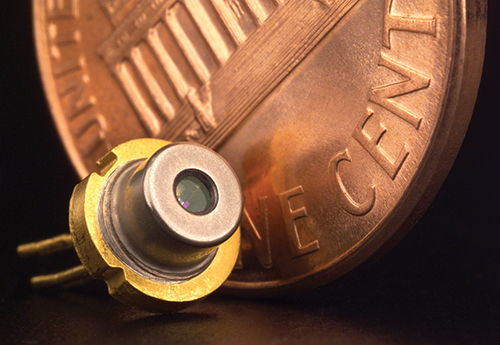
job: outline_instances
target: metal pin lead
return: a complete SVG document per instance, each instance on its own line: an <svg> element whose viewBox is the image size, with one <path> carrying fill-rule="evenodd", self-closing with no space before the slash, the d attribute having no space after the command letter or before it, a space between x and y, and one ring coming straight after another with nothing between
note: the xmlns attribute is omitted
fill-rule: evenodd
<svg viewBox="0 0 500 345"><path fill-rule="evenodd" d="M17 253L19 257L42 256L61 251L66 250L73 249L73 243L71 237L69 233L56 236L52 238L30 243L20 245L17 249Z"/></svg>
<svg viewBox="0 0 500 345"><path fill-rule="evenodd" d="M239 250L239 224L243 209L243 199L241 187L235 174L223 158L211 150L197 144L179 143L173 144L159 139L138 139L119 145L105 155L98 163L100 174L93 173L76 186L70 202L69 215L70 234L65 234L41 241L20 245L17 250L20 257L39 256L74 248L83 264L58 273L33 277L30 284L37 288L57 285L66 286L78 284L90 277L103 280L107 283L110 294L117 299L132 306L158 312L178 310L214 291L226 280L235 264Z"/></svg>

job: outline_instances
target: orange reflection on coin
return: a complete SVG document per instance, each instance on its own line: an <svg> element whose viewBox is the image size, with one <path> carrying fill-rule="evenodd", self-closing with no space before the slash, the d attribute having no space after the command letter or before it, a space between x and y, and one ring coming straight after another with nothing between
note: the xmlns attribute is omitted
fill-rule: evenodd
<svg viewBox="0 0 500 345"><path fill-rule="evenodd" d="M94 169L93 162L111 147L129 139L143 137L194 141L218 150L234 168L243 184L245 199L242 246L239 265L225 284L226 290L247 295L272 295L319 285L343 275L396 242L425 210L451 165L465 133L475 99L481 71L485 36L486 1L396 0L215 0L87 1L35 2L34 15L38 54L45 90L57 125L71 159L82 176Z"/></svg>

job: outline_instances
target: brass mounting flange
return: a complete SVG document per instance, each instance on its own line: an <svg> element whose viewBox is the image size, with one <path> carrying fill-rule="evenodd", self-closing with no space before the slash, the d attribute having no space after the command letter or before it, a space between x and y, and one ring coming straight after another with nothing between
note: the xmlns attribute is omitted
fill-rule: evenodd
<svg viewBox="0 0 500 345"><path fill-rule="evenodd" d="M92 173L75 187L69 206L69 220L71 239L83 267L78 267L55 275L32 278L32 285L47 285L73 282L87 275L106 282L110 295L128 305L156 312L174 311L181 309L213 292L227 279L235 264L239 252L240 234L238 225L241 218L243 203L241 188L233 171L219 155L201 145L182 143L172 143L156 139L138 139L117 146L97 162L100 174ZM46 253L69 247L67 234L50 240L19 246L18 253L22 256ZM181 193L189 189L190 193Z"/></svg>

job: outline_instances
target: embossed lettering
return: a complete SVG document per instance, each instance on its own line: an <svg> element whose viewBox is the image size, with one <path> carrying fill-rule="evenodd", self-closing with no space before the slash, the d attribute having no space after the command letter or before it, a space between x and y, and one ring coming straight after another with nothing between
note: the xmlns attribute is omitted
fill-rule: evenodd
<svg viewBox="0 0 500 345"><path fill-rule="evenodd" d="M135 0L100 0L101 7L114 28L111 34L97 50L117 79L150 136L181 140L188 137L210 147L216 147L223 141L226 134L230 133L248 117L252 109L295 67L359 0L323 1L324 6L310 1L293 2L281 0L185 0L179 1L157 0L152 2ZM165 96L160 93L154 82L147 83L142 79L149 79L138 54L132 55L132 50L143 44L153 53L145 61ZM212 96L214 105L219 101L228 103L218 114L213 113ZM165 99L173 105L173 115L168 112ZM278 47L270 50L264 47Z"/></svg>
<svg viewBox="0 0 500 345"><path fill-rule="evenodd" d="M72 44L77 44L80 40L81 36L80 35L80 31L76 30L65 32L61 32L56 24L52 23L47 26L49 42L50 42L49 47L50 54L52 58L57 59L61 59L61 53L59 47Z"/></svg>
<svg viewBox="0 0 500 345"><path fill-rule="evenodd" d="M88 157L104 143L106 149L111 149L111 145L106 139L106 125L104 117L100 114L96 113L91 113L85 116L77 117L72 124L71 131L75 138L80 139L77 144L79 151L84 157Z"/></svg>
<svg viewBox="0 0 500 345"><path fill-rule="evenodd" d="M279 194L279 198L284 220L290 241L292 252L292 257L294 258L302 256L319 250L319 244L317 239L305 245L301 242L296 223L296 219L307 217L307 211L305 206L292 210L290 200L290 198L305 194L302 186L298 186L294 188Z"/></svg>
<svg viewBox="0 0 500 345"><path fill-rule="evenodd" d="M81 38L81 34L79 30L75 30L66 32L61 32L56 24L50 23L47 28L48 34L49 39L52 44L62 45L71 44L75 44L79 42Z"/></svg>
<svg viewBox="0 0 500 345"><path fill-rule="evenodd" d="M423 118L414 114L409 110L394 102L393 98L409 94L430 87L430 78L397 61L392 60L382 51L379 60L378 65L386 68L402 76L404 80L371 88L369 101L377 104L419 130ZM381 141L388 130L379 118L374 116L374 111L368 107L351 135L371 156L393 181L402 167L409 154L406 141L402 146L396 157L391 157L381 146ZM342 161L351 162L351 158L347 147L344 152L338 154L329 161L329 168L330 184L335 198L340 206L349 213L356 216L362 216L371 211L374 206L376 198L375 186L373 184L367 194L365 202L359 203L349 194L342 180L339 170L339 166ZM393 0L385 0L385 7L382 45L391 50L391 34L393 30L411 32L430 35L436 37L437 33L437 18L422 18L407 16L399 16L392 13ZM375 122L374 134L369 134L365 128L369 121Z"/></svg>
<svg viewBox="0 0 500 345"><path fill-rule="evenodd" d="M84 58L82 57L77 57L79 58L68 59L70 60L59 61L55 62L53 66L53 74L55 78L58 78L65 75L82 69L84 65Z"/></svg>
<svg viewBox="0 0 500 345"><path fill-rule="evenodd" d="M434 18L419 18L396 16L391 13L393 0L385 0L385 10L386 14L384 18L383 37L382 42L384 47L391 49L390 34L392 30L413 32L418 33L431 35L435 37L437 33L436 24L437 20Z"/></svg>
<svg viewBox="0 0 500 345"><path fill-rule="evenodd" d="M401 168L405 160L409 153L405 144L403 147L397 157L392 163L387 154L379 145L381 139L387 131L386 127L378 121L378 128L375 134L370 138L363 130L365 125L369 119L373 117L373 112L368 108L366 115L362 117L352 135L353 138L367 151L392 179L394 179Z"/></svg>
<svg viewBox="0 0 500 345"><path fill-rule="evenodd" d="M241 222L242 228L248 236L254 249L256 256L263 268L272 268L272 260L269 235L269 226L267 202L267 196L257 198L258 201L260 214L259 223L255 223L245 208Z"/></svg>
<svg viewBox="0 0 500 345"><path fill-rule="evenodd" d="M72 46L63 51L63 46L76 45L81 41L80 31L73 28L69 25L62 26L62 23L73 23L78 16L79 1L75 0L48 0L44 2L48 19L54 21L47 24L47 35L49 51L51 58L52 74L57 83L57 91L63 111L69 123L69 130L77 150L83 157L89 157L103 145L109 150L111 146L106 137L106 125L104 117L98 113L89 111L96 104L96 99L89 91L89 76L83 72L85 65L85 58L80 55L74 56ZM56 20L61 20L61 27ZM71 51L68 57L64 55Z"/></svg>
<svg viewBox="0 0 500 345"><path fill-rule="evenodd" d="M408 67L388 58L384 53L382 53L379 61L379 65L387 68L407 78L406 80L372 88L369 100L385 108L405 121L412 125L417 129L419 128L421 122L421 118L413 114L408 110L401 106L397 105L389 99L411 93L428 87L430 83L430 78L424 76Z"/></svg>
<svg viewBox="0 0 500 345"><path fill-rule="evenodd" d="M333 191L334 196L341 207L350 214L357 216L362 216L371 211L375 203L376 197L375 186L372 185L370 189L368 190L365 202L361 203L356 202L348 192L341 178L339 170L339 165L342 161L351 162L351 158L347 149L333 158L329 161L329 167L330 185Z"/></svg>
<svg viewBox="0 0 500 345"><path fill-rule="evenodd" d="M77 10L78 6L77 0L45 0L46 7L47 17L51 19L77 18L78 14Z"/></svg>
<svg viewBox="0 0 500 345"><path fill-rule="evenodd" d="M88 95L86 91L89 83L89 77L85 74L75 74L58 86L58 94L62 97L67 96L68 100L67 104L65 108L65 113L69 119L71 119L90 108L94 105L96 101L94 96Z"/></svg>

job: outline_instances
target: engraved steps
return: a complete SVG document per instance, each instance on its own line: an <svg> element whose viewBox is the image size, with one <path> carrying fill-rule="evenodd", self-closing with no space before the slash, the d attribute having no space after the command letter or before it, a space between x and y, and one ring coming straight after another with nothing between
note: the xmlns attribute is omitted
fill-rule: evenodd
<svg viewBox="0 0 500 345"><path fill-rule="evenodd" d="M114 31L98 49L98 54L104 59L132 104L141 122L150 136L174 140L194 139L214 149L247 117L258 103L299 64L324 36L359 0L337 0L325 1L311 0L295 1L273 0L157 0L148 1L130 0L101 0L101 6L112 22L117 24ZM120 23L116 23L117 16L122 19Z"/></svg>
<svg viewBox="0 0 500 345"><path fill-rule="evenodd" d="M130 0L115 3L115 9L109 1L102 1L101 5L113 24L119 24L110 38L99 47L98 52L108 64L136 111L149 135L158 136L166 123L173 120L179 113L196 118L204 132L216 127L216 122L212 112L209 82L212 76L231 56L255 29L262 25L281 2L274 0L248 0L244 1L224 0L201 1L197 0L141 2ZM116 23L116 16L123 16L124 8L131 11L120 23ZM191 111L181 108L190 107ZM129 6L133 2L134 7Z"/></svg>

